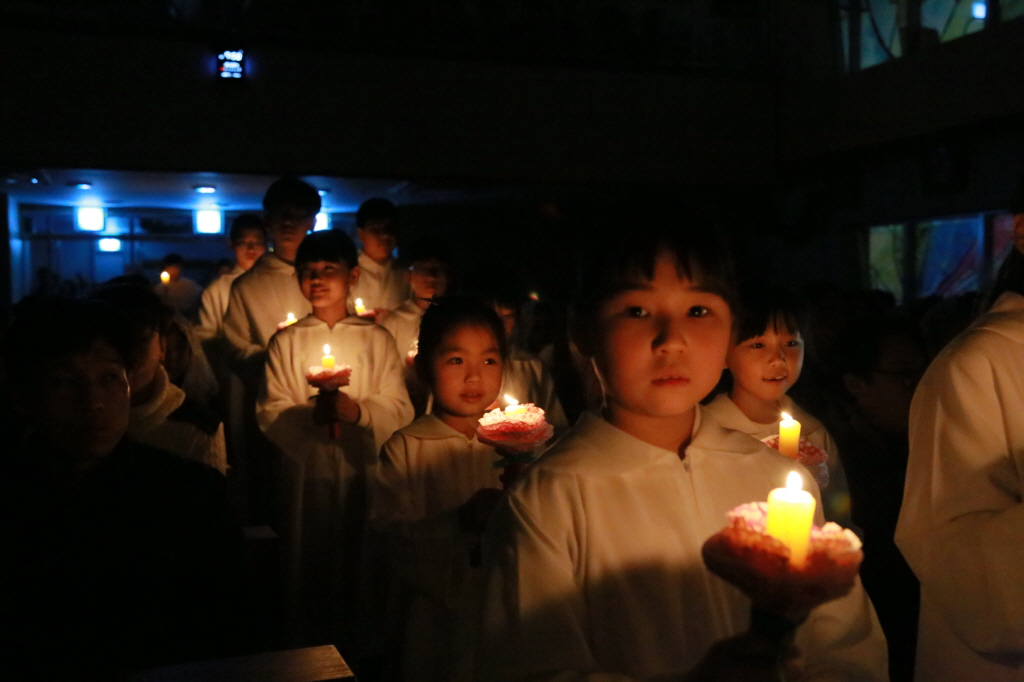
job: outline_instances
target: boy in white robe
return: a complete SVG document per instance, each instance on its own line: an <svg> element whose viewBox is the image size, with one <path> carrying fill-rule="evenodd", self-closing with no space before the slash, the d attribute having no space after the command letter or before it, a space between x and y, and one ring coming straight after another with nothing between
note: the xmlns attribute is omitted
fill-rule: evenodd
<svg viewBox="0 0 1024 682"><path fill-rule="evenodd" d="M379 465L375 467L371 492L371 525L383 534L388 562L398 581L394 622L390 625L391 659L397 659L398 680L451 681L469 638L457 625L479 582L479 541L485 522L501 494L498 469L493 466L499 457L492 447L481 444L476 436L477 423L498 395L502 374L502 359L507 350L501 322L486 305L472 298L442 298L425 313L416 365L435 396L433 411L395 433L383 448Z"/></svg>
<svg viewBox="0 0 1024 682"><path fill-rule="evenodd" d="M294 266L295 255L303 239L312 228L321 205L320 196L314 187L297 178L283 177L271 185L263 199L266 229L274 250L260 256L250 270L237 278L232 284L227 309L224 316L224 331L236 370L245 381L257 384L262 372L264 354L270 339L291 312L296 320L311 312L309 302L301 296Z"/></svg>
<svg viewBox="0 0 1024 682"><path fill-rule="evenodd" d="M592 360L605 394L603 416L585 415L574 429L540 458L499 507L488 528L489 568L476 670L478 680L777 680L776 659L782 652L748 629L750 602L742 594L706 569L700 555L704 540L724 526L728 509L741 503L763 499L795 467L816 494L807 472L767 446L702 418L698 402L718 383L731 337L730 283L733 276L716 244L703 244L693 233L642 231L659 220L640 221L628 244L605 245L584 269L575 317L577 347ZM858 581L849 595L813 610L795 633L800 657L787 663L802 668L806 680L886 680L885 642L871 606Z"/></svg>
<svg viewBox="0 0 1024 682"><path fill-rule="evenodd" d="M202 341L223 337L223 319L227 309L232 283L237 277L251 269L255 263L266 251L267 234L261 218L254 214L241 214L233 220L229 236L231 248L235 256L235 266L228 272L221 275L208 285L202 294L197 333Z"/></svg>
<svg viewBox="0 0 1024 682"><path fill-rule="evenodd" d="M264 389L257 405L259 426L285 454L280 478L282 505L280 529L285 563L286 599L292 643L307 645L345 640L354 621L360 562L360 544L365 514L365 478L367 467L375 463L380 447L396 430L412 421L412 411L402 379L401 367L392 337L373 323L348 314L346 303L350 285L359 275L353 243L339 230L311 234L299 249L296 259L302 295L311 302L314 313L274 334L268 347ZM339 391L322 394L305 380L310 368L320 366L326 344L338 363L352 366L350 383ZM331 424L339 425L340 438L331 437Z"/></svg>
<svg viewBox="0 0 1024 682"><path fill-rule="evenodd" d="M538 356L512 343L506 364L504 378L500 395L507 395L522 403L533 403L545 410L545 419L558 430L568 426L568 421L555 389L554 381L546 365ZM508 338L512 340L518 319L518 308L515 300L509 297L497 296L491 299L492 306L503 322Z"/></svg>
<svg viewBox="0 0 1024 682"><path fill-rule="evenodd" d="M390 312L400 307L409 297L409 285L404 272L399 268L392 255L398 245L397 232L397 208L389 201L382 198L372 198L362 203L356 214L357 236L362 248L359 254L358 263L362 274L352 288L350 298L354 311L355 299L360 299L367 310L372 313L378 323L384 321Z"/></svg>
<svg viewBox="0 0 1024 682"><path fill-rule="evenodd" d="M921 606L915 679L924 682L975 680L1006 682L1024 680L1024 370L1024 202L1014 220L1016 245L1001 268L993 295L999 295L992 307L936 357L919 383L910 409L910 455L903 502L895 540L921 583Z"/></svg>

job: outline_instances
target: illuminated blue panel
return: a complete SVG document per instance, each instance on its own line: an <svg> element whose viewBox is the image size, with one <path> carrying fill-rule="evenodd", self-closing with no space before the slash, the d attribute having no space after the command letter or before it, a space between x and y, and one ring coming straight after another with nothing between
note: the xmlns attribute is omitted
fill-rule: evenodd
<svg viewBox="0 0 1024 682"><path fill-rule="evenodd" d="M79 230L98 232L104 230L105 220L105 209L98 207L81 207L76 209L76 223Z"/></svg>
<svg viewBox="0 0 1024 682"><path fill-rule="evenodd" d="M199 186L195 188L195 192L202 194L212 194L216 192L216 188L211 186Z"/></svg>
<svg viewBox="0 0 1024 682"><path fill-rule="evenodd" d="M223 232L223 216L220 210L209 209L195 210L195 232L203 234L219 234Z"/></svg>
<svg viewBox="0 0 1024 682"><path fill-rule="evenodd" d="M985 19L987 14L987 3L984 1L977 1L972 3L972 9L971 7L972 16L976 19Z"/></svg>
<svg viewBox="0 0 1024 682"><path fill-rule="evenodd" d="M106 252L110 253L119 252L122 250L122 243L120 239L114 238L104 238L99 240L98 241L98 247L101 252Z"/></svg>
<svg viewBox="0 0 1024 682"><path fill-rule="evenodd" d="M222 52L218 56L218 73L220 78L225 79L243 79L245 70L244 63L244 50L230 50Z"/></svg>
<svg viewBox="0 0 1024 682"><path fill-rule="evenodd" d="M328 213L320 211L322 212L317 213L313 232L326 230L330 229L330 217Z"/></svg>

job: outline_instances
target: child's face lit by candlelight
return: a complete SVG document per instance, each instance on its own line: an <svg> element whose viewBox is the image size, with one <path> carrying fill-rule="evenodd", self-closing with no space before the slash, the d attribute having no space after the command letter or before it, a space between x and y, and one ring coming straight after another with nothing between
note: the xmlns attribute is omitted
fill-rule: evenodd
<svg viewBox="0 0 1024 682"><path fill-rule="evenodd" d="M763 334L742 341L731 348L728 355L728 366L734 378L733 393L745 393L750 397L760 401L778 402L796 382L800 375L804 359L804 345L800 333L789 330L783 323L769 325Z"/></svg>
<svg viewBox="0 0 1024 682"><path fill-rule="evenodd" d="M468 417L479 418L496 399L502 383L503 364L497 340L489 329L475 325L462 325L446 334L433 359L433 368L435 411L457 417Z"/></svg>
<svg viewBox="0 0 1024 682"><path fill-rule="evenodd" d="M245 230L238 241L232 243L232 248L239 266L244 270L249 270L258 258L264 254L266 250L266 239L262 231L258 230Z"/></svg>
<svg viewBox="0 0 1024 682"><path fill-rule="evenodd" d="M617 426L627 420L684 416L714 388L721 375L730 343L732 317L730 307L720 295L701 290L699 284L677 274L674 258L660 255L655 264L654 276L644 287L621 292L604 303L599 312L597 336L593 360L604 390L607 418Z"/></svg>
<svg viewBox="0 0 1024 682"><path fill-rule="evenodd" d="M320 261L304 264L299 270L300 287L303 295L311 304L314 309L344 306L348 298L351 287L357 281L360 271L358 267L350 268L343 262Z"/></svg>

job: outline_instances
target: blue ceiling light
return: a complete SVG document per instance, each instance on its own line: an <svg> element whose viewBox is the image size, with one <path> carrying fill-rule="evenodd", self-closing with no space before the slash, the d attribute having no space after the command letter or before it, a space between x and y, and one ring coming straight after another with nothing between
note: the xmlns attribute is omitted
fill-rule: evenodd
<svg viewBox="0 0 1024 682"><path fill-rule="evenodd" d="M120 252L122 249L122 243L120 239L114 238L104 238L98 240L98 247L100 252L113 253Z"/></svg>
<svg viewBox="0 0 1024 682"><path fill-rule="evenodd" d="M88 182L79 182L75 183L75 187L80 190L87 190L92 189L92 184Z"/></svg>
<svg viewBox="0 0 1024 682"><path fill-rule="evenodd" d="M194 188L196 192L202 194L212 194L216 192L216 188L212 186L198 186Z"/></svg>
<svg viewBox="0 0 1024 682"><path fill-rule="evenodd" d="M317 213L313 230L314 232L326 230L330 229L330 217L328 213L322 211Z"/></svg>
<svg viewBox="0 0 1024 682"><path fill-rule="evenodd" d="M985 19L987 15L987 3L983 0L973 2L971 8L972 17L976 19Z"/></svg>
<svg viewBox="0 0 1024 682"><path fill-rule="evenodd" d="M326 196L329 192L329 190L322 189L318 189L318 194L322 197Z"/></svg>

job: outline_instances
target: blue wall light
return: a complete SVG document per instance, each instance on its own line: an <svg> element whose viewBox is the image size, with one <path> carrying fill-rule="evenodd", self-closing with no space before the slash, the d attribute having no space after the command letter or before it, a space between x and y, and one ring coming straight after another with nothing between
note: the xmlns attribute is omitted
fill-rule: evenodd
<svg viewBox="0 0 1024 682"><path fill-rule="evenodd" d="M330 217L328 213L322 211L316 214L315 224L313 230L314 232L326 230L330 229Z"/></svg>
<svg viewBox="0 0 1024 682"><path fill-rule="evenodd" d="M100 252L113 253L120 252L122 249L122 240L115 238L104 238L99 240L98 241L98 247Z"/></svg>
<svg viewBox="0 0 1024 682"><path fill-rule="evenodd" d="M76 223L79 230L88 231L98 232L103 230L105 225L105 209L100 207L80 207L76 209Z"/></svg>
<svg viewBox="0 0 1024 682"><path fill-rule="evenodd" d="M974 1L971 8L972 16L976 19L985 19L987 15L987 3L984 1Z"/></svg>
<svg viewBox="0 0 1024 682"><path fill-rule="evenodd" d="M203 209L194 211L194 216L195 232L202 234L221 234L223 231L223 218L221 210L209 209Z"/></svg>

